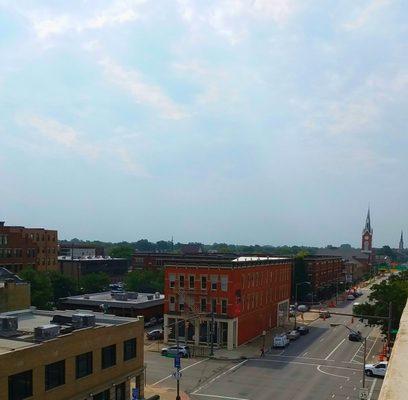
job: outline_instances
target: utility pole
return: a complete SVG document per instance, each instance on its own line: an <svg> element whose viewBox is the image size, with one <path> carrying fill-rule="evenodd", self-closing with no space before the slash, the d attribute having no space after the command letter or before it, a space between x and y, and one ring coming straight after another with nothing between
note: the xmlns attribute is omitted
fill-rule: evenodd
<svg viewBox="0 0 408 400"><path fill-rule="evenodd" d="M214 355L214 323L215 325L214 317L214 313L212 310L211 315L211 321L210 338L210 357L213 357Z"/></svg>
<svg viewBox="0 0 408 400"><path fill-rule="evenodd" d="M178 362L178 364L176 366L176 373L177 391L176 400L181 400L180 393L180 363ZM176 329L176 338L177 354L179 351L179 322L178 320L175 327ZM176 356L176 360L178 357L178 361L180 358L180 356L178 353Z"/></svg>

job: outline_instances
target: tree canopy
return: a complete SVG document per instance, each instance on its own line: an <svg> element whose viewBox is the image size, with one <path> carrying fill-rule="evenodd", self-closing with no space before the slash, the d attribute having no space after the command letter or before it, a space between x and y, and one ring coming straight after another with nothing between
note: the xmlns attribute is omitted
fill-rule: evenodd
<svg viewBox="0 0 408 400"><path fill-rule="evenodd" d="M131 259L134 252L134 248L130 245L120 245L111 248L109 254L111 257L118 258L125 258L129 260Z"/></svg>
<svg viewBox="0 0 408 400"><path fill-rule="evenodd" d="M104 291L109 289L110 279L107 274L102 272L97 273L92 273L84 275L80 279L80 289L82 293L95 293Z"/></svg>
<svg viewBox="0 0 408 400"><path fill-rule="evenodd" d="M52 307L53 291L50 278L46 273L42 273L37 271L32 268L24 268L18 275L24 280L30 282L31 290L31 304L36 307L40 309L49 309Z"/></svg>
<svg viewBox="0 0 408 400"><path fill-rule="evenodd" d="M130 273L125 277L125 286L126 290L130 291L147 292L159 292L163 293L164 287L164 271L152 271L138 270Z"/></svg>

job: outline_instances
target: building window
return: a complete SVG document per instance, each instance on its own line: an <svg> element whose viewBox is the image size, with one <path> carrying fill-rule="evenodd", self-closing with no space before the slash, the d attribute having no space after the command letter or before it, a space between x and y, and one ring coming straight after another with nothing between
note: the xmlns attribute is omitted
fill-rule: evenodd
<svg viewBox="0 0 408 400"><path fill-rule="evenodd" d="M217 309L217 299L211 299L211 312L215 313L217 312L216 307Z"/></svg>
<svg viewBox="0 0 408 400"><path fill-rule="evenodd" d="M223 275L222 277L221 275L221 290L223 291L227 291L228 289L228 276Z"/></svg>
<svg viewBox="0 0 408 400"><path fill-rule="evenodd" d="M130 360L131 359L136 358L137 344L136 338L132 338L123 342L123 347L124 361Z"/></svg>
<svg viewBox="0 0 408 400"><path fill-rule="evenodd" d="M125 400L126 388L126 383L124 382L116 386L115 389L115 400Z"/></svg>
<svg viewBox="0 0 408 400"><path fill-rule="evenodd" d="M189 287L193 289L195 285L195 279L194 275L190 275L189 278Z"/></svg>
<svg viewBox="0 0 408 400"><path fill-rule="evenodd" d="M180 288L184 288L184 283L185 283L184 279L184 275L180 275L179 278L179 286Z"/></svg>
<svg viewBox="0 0 408 400"><path fill-rule="evenodd" d="M22 372L8 377L8 384L9 400L20 400L33 396L33 391L32 370Z"/></svg>
<svg viewBox="0 0 408 400"><path fill-rule="evenodd" d="M65 384L65 360L61 360L61 361L46 365L45 368L45 390L49 390L51 389Z"/></svg>
<svg viewBox="0 0 408 400"><path fill-rule="evenodd" d="M116 365L116 345L112 345L102 348L102 351L101 349L102 359L101 368L104 369L108 368L112 366Z"/></svg>
<svg viewBox="0 0 408 400"><path fill-rule="evenodd" d="M89 352L76 356L76 379L78 379L88 375L92 374L93 370L93 361L92 352Z"/></svg>
<svg viewBox="0 0 408 400"><path fill-rule="evenodd" d="M207 312L207 305L206 298L201 298L200 305L201 312Z"/></svg>
<svg viewBox="0 0 408 400"><path fill-rule="evenodd" d="M201 289L207 289L207 277L205 276L201 276Z"/></svg>
<svg viewBox="0 0 408 400"><path fill-rule="evenodd" d="M226 299L222 299L221 302L221 314L227 314L227 301Z"/></svg>
<svg viewBox="0 0 408 400"><path fill-rule="evenodd" d="M175 274L169 274L169 282L170 288L174 288L175 286Z"/></svg>
<svg viewBox="0 0 408 400"><path fill-rule="evenodd" d="M97 394L93 396L93 400L110 400L110 390L108 389L104 391Z"/></svg>
<svg viewBox="0 0 408 400"><path fill-rule="evenodd" d="M174 296L170 296L169 303L169 310L171 311L175 311L175 298Z"/></svg>
<svg viewBox="0 0 408 400"><path fill-rule="evenodd" d="M217 290L217 286L218 276L216 275L211 275L211 289L212 291L216 291Z"/></svg>

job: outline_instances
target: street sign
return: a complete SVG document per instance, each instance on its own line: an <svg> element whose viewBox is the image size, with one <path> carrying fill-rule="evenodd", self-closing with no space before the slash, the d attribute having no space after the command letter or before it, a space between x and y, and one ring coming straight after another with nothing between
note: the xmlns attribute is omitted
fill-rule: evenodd
<svg viewBox="0 0 408 400"><path fill-rule="evenodd" d="M182 377L182 373L180 371L176 371L172 374L173 378L174 378L178 380Z"/></svg>
<svg viewBox="0 0 408 400"><path fill-rule="evenodd" d="M174 362L174 367L177 368L181 368L181 358L178 354L176 357L175 355Z"/></svg>
<svg viewBox="0 0 408 400"><path fill-rule="evenodd" d="M139 388L133 388L132 391L132 400L139 400Z"/></svg>
<svg viewBox="0 0 408 400"><path fill-rule="evenodd" d="M368 400L368 397L369 393L367 388L360 388L359 391L359 400Z"/></svg>

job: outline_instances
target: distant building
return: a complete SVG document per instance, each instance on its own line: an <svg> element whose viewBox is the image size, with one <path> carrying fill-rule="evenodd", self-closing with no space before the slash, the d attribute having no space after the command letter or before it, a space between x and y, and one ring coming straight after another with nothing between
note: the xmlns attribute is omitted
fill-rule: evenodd
<svg viewBox="0 0 408 400"><path fill-rule="evenodd" d="M132 317L143 316L147 322L153 317L158 318L163 316L164 295L157 293L152 294L148 293L123 292L103 292L101 293L87 294L68 297L60 300L60 308L65 309L82 309L95 311L99 311L103 310L108 313L118 316Z"/></svg>
<svg viewBox="0 0 408 400"><path fill-rule="evenodd" d="M56 230L50 230L42 228L27 228L20 226L6 226L4 222L0 222L0 266L4 267L14 273L18 273L25 267L31 267L39 271L58 270L57 255L58 257L58 235Z"/></svg>
<svg viewBox="0 0 408 400"><path fill-rule="evenodd" d="M186 244L181 246L181 250L182 254L199 254L203 253L203 250L202 245L198 244Z"/></svg>
<svg viewBox="0 0 408 400"><path fill-rule="evenodd" d="M221 256L181 260L173 263L166 263L165 274L164 337L165 341L174 341L177 334L181 342L207 345L211 344L211 322L214 317L213 340L216 346L234 348L262 334L266 330L282 325L287 321L291 288L292 259L285 257L266 257L225 255Z"/></svg>
<svg viewBox="0 0 408 400"><path fill-rule="evenodd" d="M101 314L87 314L75 312L22 310L0 315L0 398L12 400L28 399L33 400L122 400L130 398L130 385L132 380L143 397L144 391L144 361L143 345L144 335L143 318L137 319L124 318Z"/></svg>
<svg viewBox="0 0 408 400"><path fill-rule="evenodd" d="M0 270L0 313L10 311L29 308L31 304L30 289L30 284L24 281L17 276L6 269L1 267Z"/></svg>
<svg viewBox="0 0 408 400"><path fill-rule="evenodd" d="M370 213L370 209L368 209L365 226L362 232L362 252L366 253L370 255L372 254L372 252L373 230L371 226Z"/></svg>
<svg viewBox="0 0 408 400"><path fill-rule="evenodd" d="M100 246L95 246L83 244L70 244L60 243L59 247L59 251L58 255L61 256L77 258L90 257L96 257L105 255L104 248Z"/></svg>
<svg viewBox="0 0 408 400"><path fill-rule="evenodd" d="M401 229L401 234L399 244L399 250L402 251L404 250L404 243L403 236L403 232Z"/></svg>
<svg viewBox="0 0 408 400"><path fill-rule="evenodd" d="M127 259L122 258L100 257L91 257L73 258L64 256L60 256L58 259L60 272L71 277L79 282L81 277L88 274L102 272L107 274L110 278L112 283L122 281L129 269L129 263Z"/></svg>

